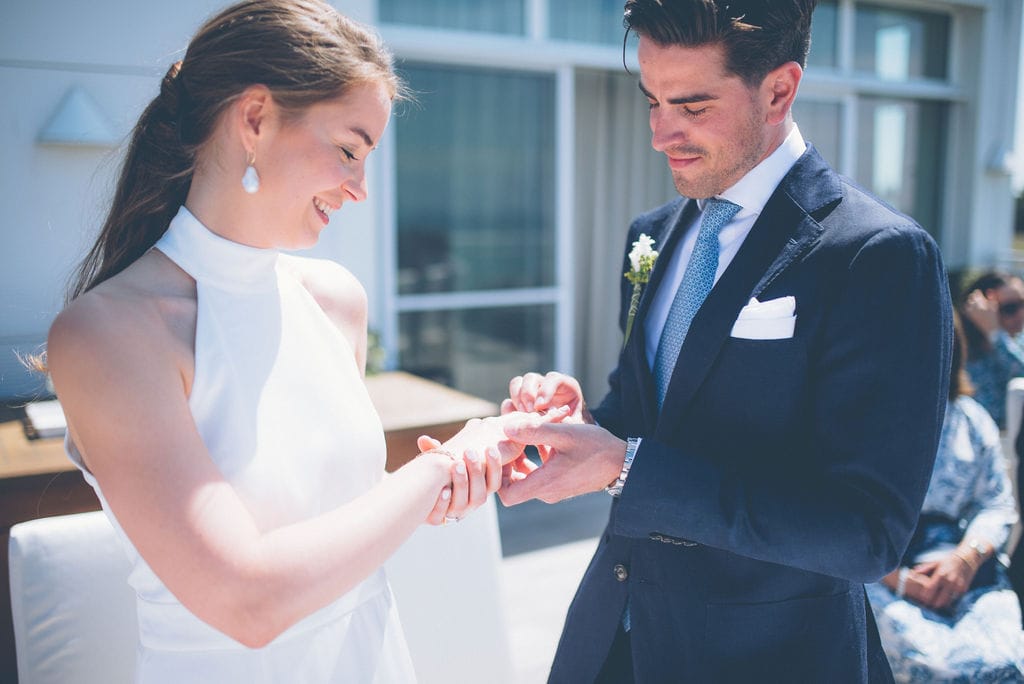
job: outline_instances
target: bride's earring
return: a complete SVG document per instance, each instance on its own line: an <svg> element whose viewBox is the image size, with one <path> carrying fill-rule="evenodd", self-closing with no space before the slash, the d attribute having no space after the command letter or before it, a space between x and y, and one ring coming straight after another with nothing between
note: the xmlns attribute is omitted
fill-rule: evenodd
<svg viewBox="0 0 1024 684"><path fill-rule="evenodd" d="M260 184L260 179L257 171L254 165L255 161L255 153L249 153L248 158L247 167L242 178L242 185L246 193L250 194L254 194L259 190Z"/></svg>

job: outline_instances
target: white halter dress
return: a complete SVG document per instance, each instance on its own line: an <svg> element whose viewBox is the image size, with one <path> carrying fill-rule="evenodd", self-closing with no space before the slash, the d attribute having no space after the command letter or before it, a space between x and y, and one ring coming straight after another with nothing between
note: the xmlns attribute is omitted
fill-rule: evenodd
<svg viewBox="0 0 1024 684"><path fill-rule="evenodd" d="M279 264L279 252L240 245L212 234L183 206L156 247L196 280L197 306L194 382L188 405L212 460L242 498L261 530L268 530L313 517L348 502L374 486L382 477L386 455L382 426L368 396L350 345L300 282ZM382 568L331 604L297 623L263 649L249 649L198 619L175 598L136 551L111 512L95 479L85 468L75 446L69 441L69 454L91 483L133 564L129 580L137 595L139 634L136 680L145 684L216 683L262 684L347 682L393 684L416 680L390 589Z"/></svg>

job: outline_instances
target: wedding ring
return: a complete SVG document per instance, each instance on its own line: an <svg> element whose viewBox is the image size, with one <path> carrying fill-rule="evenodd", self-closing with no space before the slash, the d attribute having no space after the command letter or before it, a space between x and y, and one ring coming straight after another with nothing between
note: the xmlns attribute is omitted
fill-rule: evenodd
<svg viewBox="0 0 1024 684"><path fill-rule="evenodd" d="M446 525L450 523L455 523L459 522L460 518L456 517L449 516L445 516L443 520L443 525Z"/></svg>

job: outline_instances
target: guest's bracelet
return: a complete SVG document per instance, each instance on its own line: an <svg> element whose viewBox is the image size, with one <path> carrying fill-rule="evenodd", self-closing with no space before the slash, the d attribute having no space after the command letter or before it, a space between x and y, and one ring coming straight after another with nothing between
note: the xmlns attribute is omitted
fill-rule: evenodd
<svg viewBox="0 0 1024 684"><path fill-rule="evenodd" d="M898 574L897 584L895 594L901 598L905 596L906 584L909 575L911 571L909 567L900 567Z"/></svg>

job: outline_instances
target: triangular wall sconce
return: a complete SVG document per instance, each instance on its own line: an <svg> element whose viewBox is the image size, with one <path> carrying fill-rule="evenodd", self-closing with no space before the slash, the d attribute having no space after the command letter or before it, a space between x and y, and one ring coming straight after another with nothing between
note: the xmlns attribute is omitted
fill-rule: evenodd
<svg viewBox="0 0 1024 684"><path fill-rule="evenodd" d="M113 147L120 143L120 138L113 126L92 97L80 87L74 85L65 95L48 121L39 134L37 140L41 144L104 147Z"/></svg>

